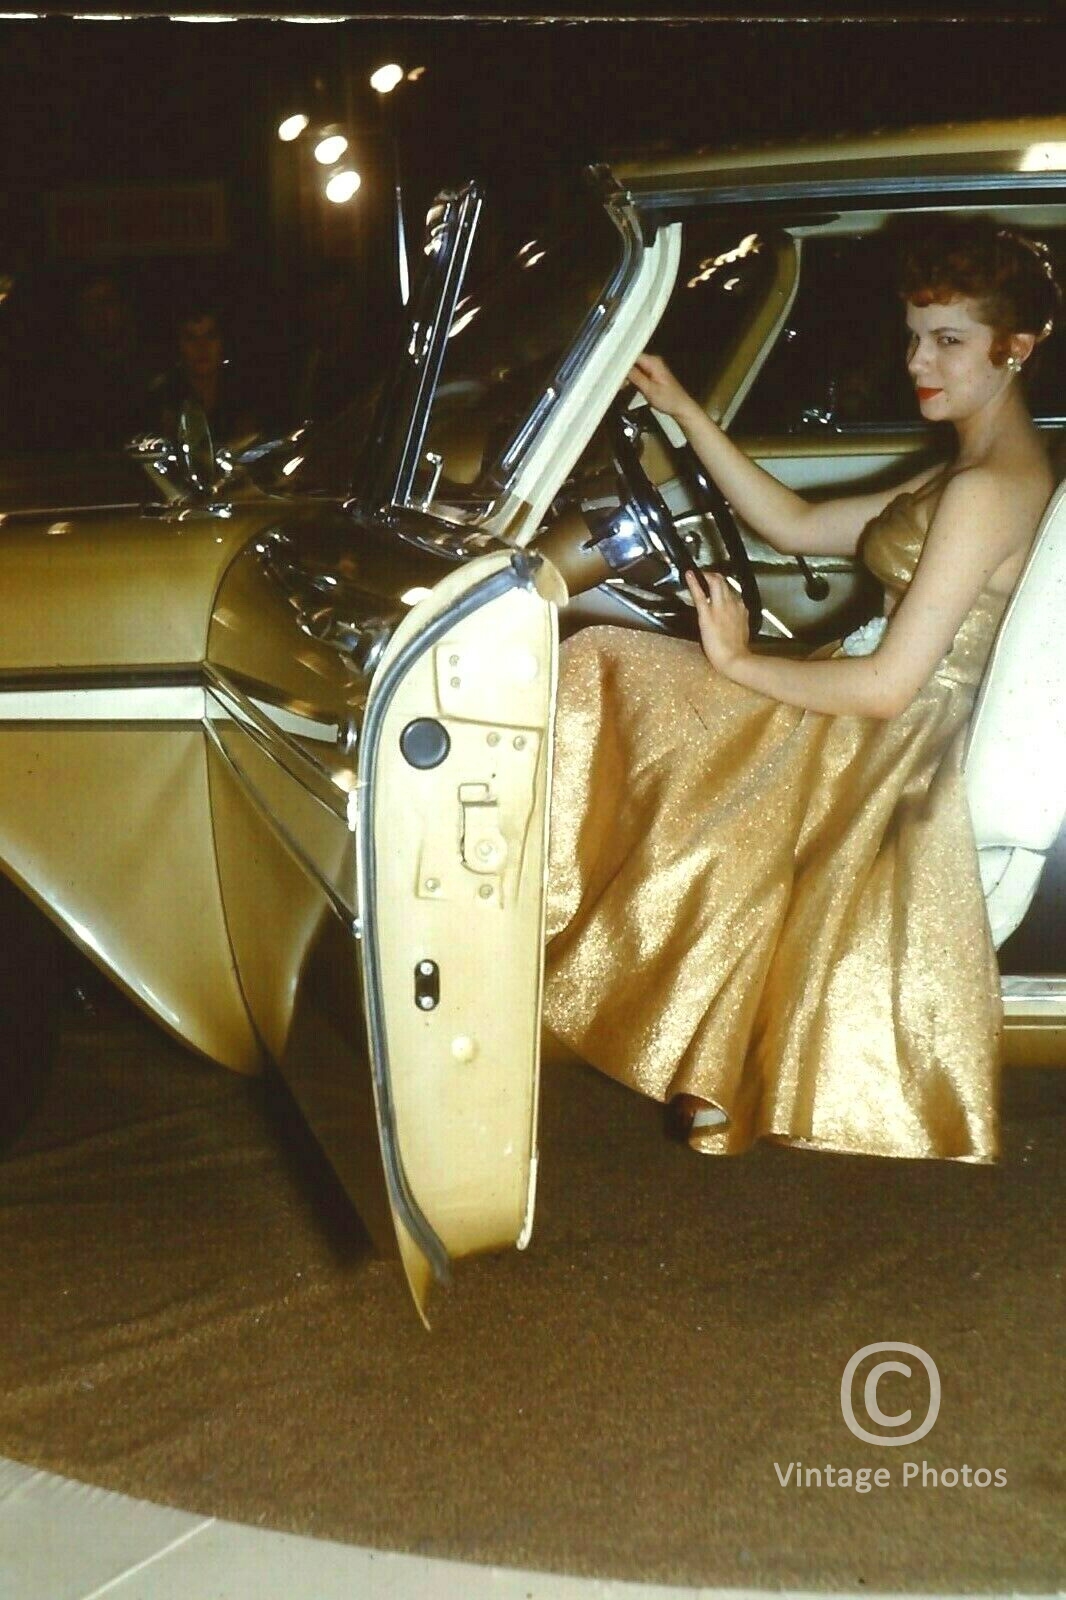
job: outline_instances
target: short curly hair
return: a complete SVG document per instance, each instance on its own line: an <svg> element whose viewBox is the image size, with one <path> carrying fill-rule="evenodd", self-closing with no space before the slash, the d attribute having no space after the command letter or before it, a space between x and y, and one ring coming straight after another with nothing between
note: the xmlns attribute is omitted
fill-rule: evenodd
<svg viewBox="0 0 1066 1600"><path fill-rule="evenodd" d="M900 251L898 279L901 298L920 307L962 296L976 300L979 318L995 332L990 358L999 366L1006 360L1010 335L1029 332L1040 342L1050 334L1063 299L1046 245L1019 232L1000 226L989 217L937 219L912 235Z"/></svg>

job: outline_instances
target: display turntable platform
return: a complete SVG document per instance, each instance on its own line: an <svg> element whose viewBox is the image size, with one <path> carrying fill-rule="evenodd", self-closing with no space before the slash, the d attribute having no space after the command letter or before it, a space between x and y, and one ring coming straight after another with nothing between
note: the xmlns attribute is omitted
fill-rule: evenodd
<svg viewBox="0 0 1066 1600"><path fill-rule="evenodd" d="M733 1160L702 1159L662 1139L659 1110L586 1069L558 1064L545 1073L538 1222L529 1251L466 1263L426 1334L409 1304L396 1265L372 1258L357 1222L281 1096L194 1060L107 991L93 1016L72 1015L46 1105L0 1168L0 1256L4 1305L0 1453L11 1461L0 1478L0 1592L6 1600L85 1600L91 1595L303 1597L297 1578L306 1560L310 1596L447 1593L451 1578L470 1596L660 1595L658 1587L899 1593L1057 1592L1066 1570L1061 1354L1066 1073L1016 1073L1007 1080L1003 1162L996 1168L841 1157L767 1148ZM891 1451L860 1443L841 1418L841 1374L855 1350L889 1339L919 1346L935 1359L944 1391L937 1425L918 1445ZM868 1492L779 1482L779 1468L890 1466L892 1485ZM937 1472L1001 1468L1002 1488L903 1484L901 1456ZM75 1506L124 1534L96 1561L93 1536L67 1534ZM878 1397L890 1413L915 1399L889 1374ZM151 1503L136 1514L115 1494Z"/></svg>

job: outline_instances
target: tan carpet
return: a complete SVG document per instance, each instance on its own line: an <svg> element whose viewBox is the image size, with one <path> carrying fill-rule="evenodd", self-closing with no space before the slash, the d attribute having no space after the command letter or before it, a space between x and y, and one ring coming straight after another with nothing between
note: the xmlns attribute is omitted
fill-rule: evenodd
<svg viewBox="0 0 1066 1600"><path fill-rule="evenodd" d="M96 1020L74 1019L45 1109L0 1170L0 1251L4 1334L0 1454L202 1513L392 1548L548 1569L707 1584L965 1591L1056 1590L1064 1579L1063 1214L1066 1072L1009 1078L1005 1161L996 1169L892 1163L766 1149L730 1162L703 1160L661 1138L658 1110L582 1068L550 1069L545 1082L539 1220L530 1251L467 1264L427 1335L406 1302L396 1267L370 1259L344 1205L280 1105L254 1085L200 1065L110 997ZM848 1357L863 1344L893 1339L923 1346L937 1361L944 1388L939 1422L920 1444L893 1450L859 1443L842 1423L839 1380ZM870 1492L779 1484L774 1468L792 1463L890 1469L892 1486ZM903 1462L1005 1470L1005 1488L902 1486ZM877 1397L888 1412L925 1405L902 1378L884 1378Z"/></svg>

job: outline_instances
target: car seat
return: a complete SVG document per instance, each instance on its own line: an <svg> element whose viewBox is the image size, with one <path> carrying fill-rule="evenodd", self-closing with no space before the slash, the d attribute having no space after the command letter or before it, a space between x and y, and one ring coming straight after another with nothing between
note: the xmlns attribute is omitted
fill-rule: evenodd
<svg viewBox="0 0 1066 1600"><path fill-rule="evenodd" d="M1031 904L1047 856L1066 817L1066 480L1055 490L1000 626L972 716L964 762L966 786L992 934L997 949L1018 926Z"/></svg>

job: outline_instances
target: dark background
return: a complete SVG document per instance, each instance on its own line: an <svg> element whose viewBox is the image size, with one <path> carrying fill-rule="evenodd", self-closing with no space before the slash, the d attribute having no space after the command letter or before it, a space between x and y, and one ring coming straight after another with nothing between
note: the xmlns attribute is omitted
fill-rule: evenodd
<svg viewBox="0 0 1066 1600"><path fill-rule="evenodd" d="M629 152L1063 110L1066 24L1030 10L999 21L738 22L593 21L513 22L383 20L318 26L249 21L213 25L151 19L110 22L57 17L0 24L0 271L12 280L0 312L16 378L8 415L18 410L18 389L62 370L73 292L88 272L104 267L118 272L154 361L169 359L176 311L200 297L218 302L227 323L227 343L284 421L286 387L304 334L300 309L307 286L329 269L346 272L358 310L361 360L376 369L395 323L397 304L391 218L394 148L402 170L407 221L415 250L427 203L439 186L478 172L500 207L577 163ZM145 194L187 180L217 182L224 193L225 241L177 252L68 247L51 236L49 217L54 199L84 187L146 185ZM275 137L279 118L295 107L346 126L364 182L354 203L334 208L320 198L309 156ZM366 84L371 68L390 58L426 72L383 101Z"/></svg>

